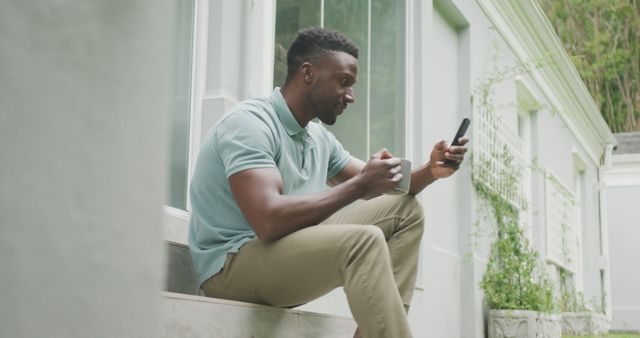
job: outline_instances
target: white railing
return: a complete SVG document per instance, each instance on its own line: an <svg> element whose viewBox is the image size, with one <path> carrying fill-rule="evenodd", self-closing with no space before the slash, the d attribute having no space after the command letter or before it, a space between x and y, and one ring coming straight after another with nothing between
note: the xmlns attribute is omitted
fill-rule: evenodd
<svg viewBox="0 0 640 338"><path fill-rule="evenodd" d="M573 193L552 174L547 172L545 188L546 192L546 259L551 262L573 273L576 273L578 252L577 241L577 210Z"/></svg>
<svg viewBox="0 0 640 338"><path fill-rule="evenodd" d="M523 177L525 165L523 147L523 142L519 135L496 114L480 107L474 111L473 130L474 141L473 146L473 176L474 180L481 183L520 210L526 208L526 202L523 191Z"/></svg>

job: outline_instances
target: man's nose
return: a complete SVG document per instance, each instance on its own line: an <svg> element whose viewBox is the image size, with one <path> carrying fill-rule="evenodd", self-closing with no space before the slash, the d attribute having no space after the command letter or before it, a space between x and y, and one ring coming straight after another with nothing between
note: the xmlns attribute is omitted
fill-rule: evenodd
<svg viewBox="0 0 640 338"><path fill-rule="evenodd" d="M345 96L345 101L348 103L353 103L355 100L355 95L352 88L349 88L346 93Z"/></svg>

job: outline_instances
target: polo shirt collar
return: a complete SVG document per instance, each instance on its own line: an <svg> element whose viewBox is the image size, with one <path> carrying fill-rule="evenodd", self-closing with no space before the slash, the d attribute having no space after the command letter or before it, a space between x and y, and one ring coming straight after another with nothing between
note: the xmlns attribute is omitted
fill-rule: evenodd
<svg viewBox="0 0 640 338"><path fill-rule="evenodd" d="M279 87L276 87L273 92L270 98L274 105L277 114L280 120L290 136L297 135L307 130L305 128L301 127L294 117L287 104L283 96Z"/></svg>

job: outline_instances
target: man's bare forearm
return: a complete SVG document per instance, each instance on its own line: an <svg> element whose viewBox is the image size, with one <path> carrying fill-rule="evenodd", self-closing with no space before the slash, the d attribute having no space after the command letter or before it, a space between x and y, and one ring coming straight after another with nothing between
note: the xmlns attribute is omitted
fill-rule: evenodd
<svg viewBox="0 0 640 338"><path fill-rule="evenodd" d="M413 170L411 176L411 182L409 190L409 194L416 195L426 188L429 185L437 180L431 173L431 167L429 163L428 163Z"/></svg>
<svg viewBox="0 0 640 338"><path fill-rule="evenodd" d="M295 194L287 195L283 193L283 181L279 172L274 168L259 168L242 171L229 177L230 188L239 207L250 225L261 240L266 241L272 241L287 235L302 228L318 224L343 207L360 198L372 198L392 189L397 183L400 178L398 174L400 159L382 159L383 153L378 151L357 174L355 169L358 165L349 170L349 175L354 175L348 179L343 174L344 182L322 192L307 194Z"/></svg>
<svg viewBox="0 0 640 338"><path fill-rule="evenodd" d="M305 227L319 224L340 209L365 195L365 190L359 177L355 177L345 182L334 187L318 193L294 195L285 195L279 194L271 197L263 209L263 223L261 227L263 230L263 237L258 234L261 240L269 242L280 238Z"/></svg>

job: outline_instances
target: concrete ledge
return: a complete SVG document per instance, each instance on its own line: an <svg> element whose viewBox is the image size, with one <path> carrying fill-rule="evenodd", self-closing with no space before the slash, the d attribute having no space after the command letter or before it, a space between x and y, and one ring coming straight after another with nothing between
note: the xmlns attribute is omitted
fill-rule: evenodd
<svg viewBox="0 0 640 338"><path fill-rule="evenodd" d="M189 294L195 295L199 295L199 284L198 286L195 270L190 255L188 247L184 244L167 241L167 265L168 263L166 279L165 290L173 292Z"/></svg>
<svg viewBox="0 0 640 338"><path fill-rule="evenodd" d="M162 292L162 314L161 337L188 337L192 338L207 337L244 338L248 337L265 338L299 338L303 337L326 338L351 338L356 328L356 324L352 318L287 309L283 309L260 305L168 292Z"/></svg>
<svg viewBox="0 0 640 338"><path fill-rule="evenodd" d="M613 320L610 331L613 332L635 332L640 333L640 307L615 307L615 305L612 309L613 315Z"/></svg>

